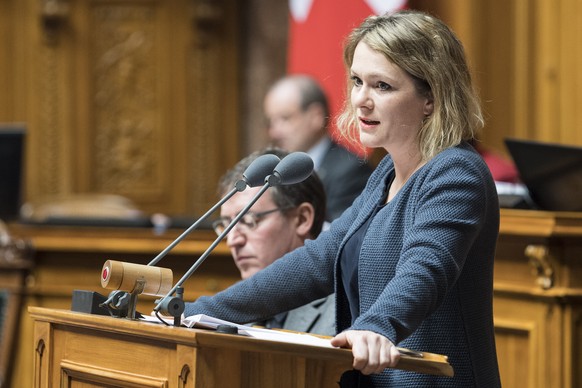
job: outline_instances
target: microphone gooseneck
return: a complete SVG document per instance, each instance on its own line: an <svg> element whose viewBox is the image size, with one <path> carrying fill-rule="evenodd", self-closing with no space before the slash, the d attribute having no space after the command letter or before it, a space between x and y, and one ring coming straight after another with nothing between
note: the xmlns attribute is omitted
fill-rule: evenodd
<svg viewBox="0 0 582 388"><path fill-rule="evenodd" d="M247 186L254 187L262 184L266 177L273 172L275 166L280 163L280 159L275 155L271 154L267 154L254 159L243 173L243 179L235 183L235 187L211 208L201 217L153 259L147 266L154 266L164 257L180 242L190 233L194 230L206 219L235 194L244 191ZM257 184L258 180L261 183Z"/></svg>
<svg viewBox="0 0 582 388"><path fill-rule="evenodd" d="M279 162L275 167L272 174L264 178L264 184L251 200L237 215L207 249L190 268L176 284L158 303L154 309L155 312L169 313L167 306L172 299L171 295L182 286L185 281L189 278L230 231L266 191L270 187L282 184L291 184L298 183L306 179L313 172L313 161L306 153L300 152L296 152L288 155ZM182 312L175 311L176 315Z"/></svg>
<svg viewBox="0 0 582 388"><path fill-rule="evenodd" d="M149 264L139 266L128 263L107 261L102 272L102 285L106 288L117 288L102 305L120 304L122 299L127 306L129 316L134 319L136 315L135 307L137 302L137 295L146 291L152 295L150 288L155 288L155 294L166 295L158 303L154 310L157 315L160 310L173 316L175 325L180 325L180 316L184 310L183 293L183 284L223 238L234 225L246 212L264 191L268 188L266 184L254 201L240 215L218 239L214 242L180 281L171 289L172 276L171 269L165 277L170 283L165 282L163 288L156 281L158 272L167 269L158 269L155 265L192 231L199 226L201 222L207 218L236 193L244 191L247 187L254 187L262 185L280 162L280 158L273 154L265 154L252 161L244 172L241 180L237 181L231 191L227 194L161 252ZM123 280L125 267L131 270L132 277L125 282ZM110 280L112 262L117 267L121 266L121 270L114 271L114 277ZM125 291L120 288L132 288L131 296ZM109 275L104 277L105 272Z"/></svg>

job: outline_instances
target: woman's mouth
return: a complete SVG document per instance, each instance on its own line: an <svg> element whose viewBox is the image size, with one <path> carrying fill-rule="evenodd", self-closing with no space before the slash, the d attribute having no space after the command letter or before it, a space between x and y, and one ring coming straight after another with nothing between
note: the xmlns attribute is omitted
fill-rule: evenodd
<svg viewBox="0 0 582 388"><path fill-rule="evenodd" d="M362 118L359 118L362 128L368 128L380 124L380 122L379 121Z"/></svg>

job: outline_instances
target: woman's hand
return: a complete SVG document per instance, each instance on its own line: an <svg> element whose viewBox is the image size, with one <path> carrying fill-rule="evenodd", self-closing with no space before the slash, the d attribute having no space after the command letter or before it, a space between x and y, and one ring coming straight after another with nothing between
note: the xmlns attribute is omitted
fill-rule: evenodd
<svg viewBox="0 0 582 388"><path fill-rule="evenodd" d="M385 337L376 333L370 331L348 330L337 335L331 340L331 344L336 347L351 348L354 359L353 365L354 369L361 371L365 375L376 373L380 373L386 368L395 367L400 359L400 353L393 343Z"/></svg>

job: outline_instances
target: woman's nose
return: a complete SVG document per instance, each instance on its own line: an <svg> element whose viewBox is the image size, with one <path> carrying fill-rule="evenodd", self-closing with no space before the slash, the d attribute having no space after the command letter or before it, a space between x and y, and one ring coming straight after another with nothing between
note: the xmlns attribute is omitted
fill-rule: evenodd
<svg viewBox="0 0 582 388"><path fill-rule="evenodd" d="M361 87L352 91L352 103L356 108L360 107L364 107L369 109L373 106L373 102L370 95L369 90L365 87Z"/></svg>

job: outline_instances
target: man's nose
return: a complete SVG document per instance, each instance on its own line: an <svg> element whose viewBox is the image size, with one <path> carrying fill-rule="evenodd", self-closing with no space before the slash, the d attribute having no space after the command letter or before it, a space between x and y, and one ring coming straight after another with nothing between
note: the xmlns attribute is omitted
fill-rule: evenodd
<svg viewBox="0 0 582 388"><path fill-rule="evenodd" d="M226 242L229 247L242 244L245 240L245 235L243 231L243 227L242 229L239 224L236 224L230 231L227 235L226 238Z"/></svg>

